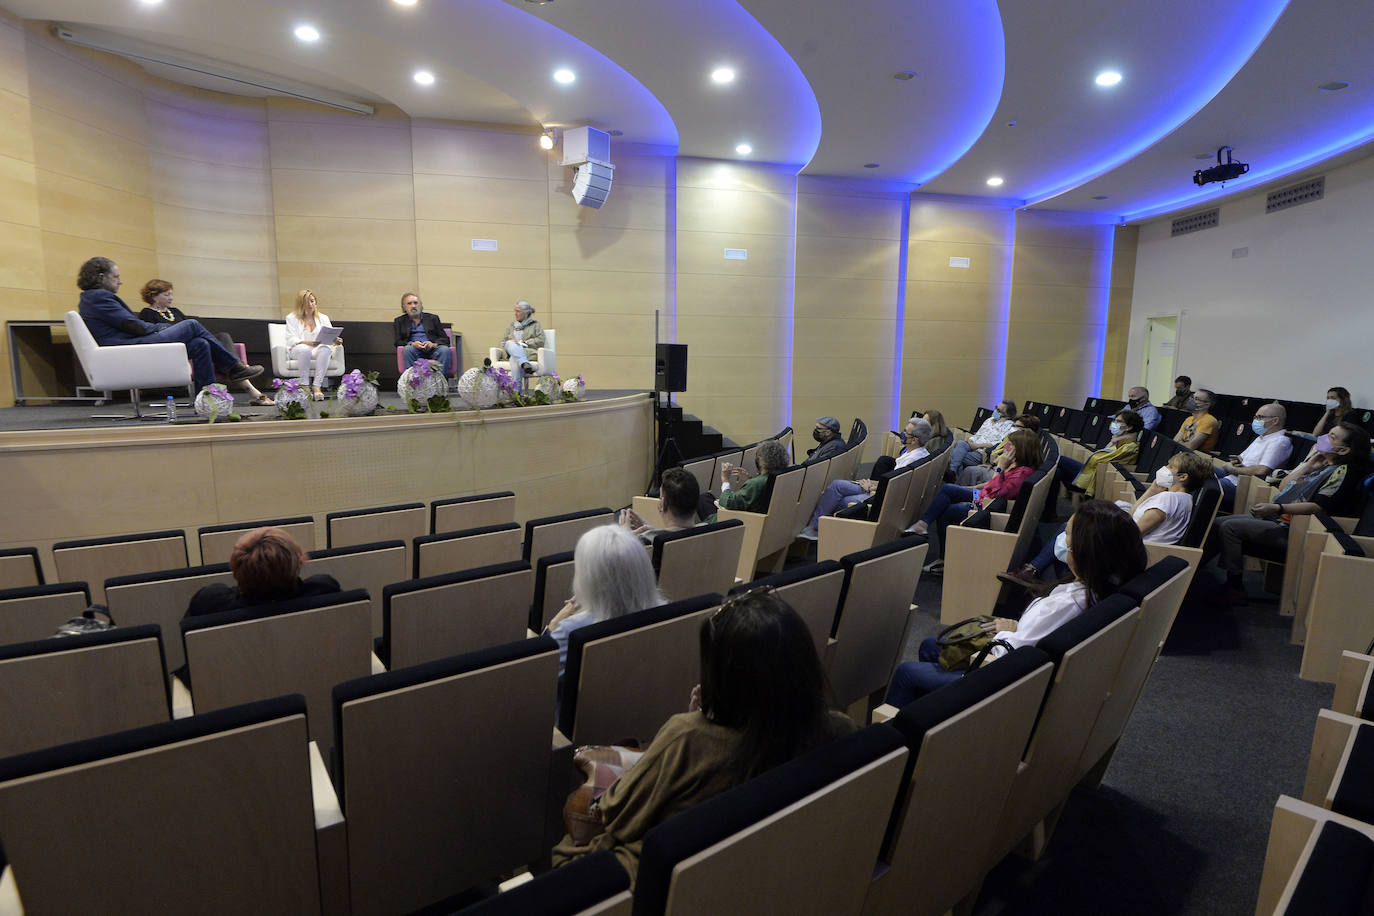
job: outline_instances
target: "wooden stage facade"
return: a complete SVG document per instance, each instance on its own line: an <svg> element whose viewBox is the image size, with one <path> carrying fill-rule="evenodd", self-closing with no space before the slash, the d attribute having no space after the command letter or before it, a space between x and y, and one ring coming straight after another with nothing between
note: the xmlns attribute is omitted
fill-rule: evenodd
<svg viewBox="0 0 1374 916"><path fill-rule="evenodd" d="M517 493L517 521L601 506L621 507L646 490L653 464L653 401L647 392L575 403L513 409L257 423L197 425L128 424L110 428L0 432L0 502L5 520L0 547L38 546L48 581L54 581L50 545L61 540L185 528L193 566L199 561L195 530L206 525L303 515L316 517L318 546L325 546L324 518L330 512L506 490Z"/></svg>

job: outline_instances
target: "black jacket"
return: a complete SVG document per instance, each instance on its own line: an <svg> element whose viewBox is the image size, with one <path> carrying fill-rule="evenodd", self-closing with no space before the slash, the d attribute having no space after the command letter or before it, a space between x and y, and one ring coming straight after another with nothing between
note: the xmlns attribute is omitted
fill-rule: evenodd
<svg viewBox="0 0 1374 916"><path fill-rule="evenodd" d="M427 312L422 312L421 319L422 326L429 341L436 344L448 346L450 342L438 316ZM407 345L411 342L411 332L413 325L411 317L404 313L394 319L395 345L399 347Z"/></svg>

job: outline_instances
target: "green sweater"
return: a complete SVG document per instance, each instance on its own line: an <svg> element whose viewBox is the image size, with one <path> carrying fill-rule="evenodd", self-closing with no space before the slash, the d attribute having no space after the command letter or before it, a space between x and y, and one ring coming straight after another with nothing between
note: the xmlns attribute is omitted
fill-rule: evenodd
<svg viewBox="0 0 1374 916"><path fill-rule="evenodd" d="M767 486L771 475L760 474L746 480L739 488L723 492L718 501L719 508L762 513L767 511ZM717 519L714 513L708 521L713 524Z"/></svg>

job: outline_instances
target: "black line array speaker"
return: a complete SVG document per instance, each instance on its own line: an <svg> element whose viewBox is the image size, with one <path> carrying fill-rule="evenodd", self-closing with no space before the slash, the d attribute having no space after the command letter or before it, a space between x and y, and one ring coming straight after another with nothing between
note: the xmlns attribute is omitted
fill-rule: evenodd
<svg viewBox="0 0 1374 916"><path fill-rule="evenodd" d="M687 344L670 344L658 343L656 349L655 390L662 392L682 392L687 390Z"/></svg>

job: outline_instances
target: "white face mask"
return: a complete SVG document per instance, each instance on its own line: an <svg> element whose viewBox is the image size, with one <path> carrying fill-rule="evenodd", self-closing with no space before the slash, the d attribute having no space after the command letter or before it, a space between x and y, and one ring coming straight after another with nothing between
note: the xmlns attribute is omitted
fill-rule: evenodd
<svg viewBox="0 0 1374 916"><path fill-rule="evenodd" d="M1110 422L1109 428L1112 435L1116 436L1120 435L1126 431L1126 427L1124 423L1117 421Z"/></svg>
<svg viewBox="0 0 1374 916"><path fill-rule="evenodd" d="M1167 489L1172 486L1175 481L1175 477L1171 469L1166 465L1159 468L1156 474L1155 479L1156 484L1162 488Z"/></svg>
<svg viewBox="0 0 1374 916"><path fill-rule="evenodd" d="M1328 399L1325 403L1328 410L1336 410L1340 405L1340 401L1332 399Z"/></svg>
<svg viewBox="0 0 1374 916"><path fill-rule="evenodd" d="M1065 529L1059 533L1056 539L1054 549L1055 557L1061 562L1067 564L1068 559L1068 555L1070 551L1067 542L1067 530Z"/></svg>

